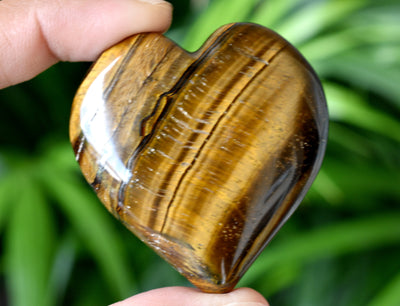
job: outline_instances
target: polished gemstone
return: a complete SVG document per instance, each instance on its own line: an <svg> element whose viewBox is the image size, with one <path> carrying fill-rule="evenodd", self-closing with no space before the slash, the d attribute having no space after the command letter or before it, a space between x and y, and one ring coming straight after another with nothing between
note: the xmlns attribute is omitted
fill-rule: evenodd
<svg viewBox="0 0 400 306"><path fill-rule="evenodd" d="M71 117L70 136L77 160L87 181L91 184L103 204L135 234L199 288L206 292L227 292L231 290L272 237L293 212L306 193L320 168L326 144L328 121L326 104L320 83L312 68L294 47L273 31L254 24L231 24L218 29L196 53L188 53L161 34L140 34L127 39L104 52L94 65L81 86L74 100Z"/></svg>

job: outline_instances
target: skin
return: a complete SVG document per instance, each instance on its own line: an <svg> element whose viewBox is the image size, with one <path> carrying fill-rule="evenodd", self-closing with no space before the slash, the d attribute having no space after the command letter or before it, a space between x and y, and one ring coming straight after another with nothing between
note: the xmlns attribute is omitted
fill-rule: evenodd
<svg viewBox="0 0 400 306"><path fill-rule="evenodd" d="M115 304L111 306L131 306L135 305L164 306L214 306L264 306L268 304L264 298L257 292L248 288L240 288L226 294L209 294L203 293L196 289L183 287L170 287L166 288L161 288L142 293Z"/></svg>
<svg viewBox="0 0 400 306"><path fill-rule="evenodd" d="M33 0L1 0L0 5L0 52L1 56L0 65L0 88L2 88L28 80L59 61L94 61L102 51L121 40L133 34L144 32L165 32L171 23L172 7L168 2L161 2L154 4L137 0Z"/></svg>
<svg viewBox="0 0 400 306"><path fill-rule="evenodd" d="M169 3L157 0L19 0L0 0L0 89L31 79L59 61L93 61L106 49L114 44L131 35L144 32L165 32L171 24L172 7ZM268 305L265 299L257 292L248 288L241 288L226 294L206 294L192 288L178 287L170 287L152 290L137 295L112 305L119 306L141 305L186 306L257 306Z"/></svg>

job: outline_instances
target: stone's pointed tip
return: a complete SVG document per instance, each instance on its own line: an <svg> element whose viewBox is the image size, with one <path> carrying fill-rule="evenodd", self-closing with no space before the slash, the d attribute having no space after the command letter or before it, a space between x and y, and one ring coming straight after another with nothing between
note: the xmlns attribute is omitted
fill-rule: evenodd
<svg viewBox="0 0 400 306"><path fill-rule="evenodd" d="M79 148L79 164L89 184L96 181L95 191L105 206L133 232L202 291L217 293L230 292L261 251L300 203L319 170L325 150L328 120L327 107L319 80L310 66L295 48L271 30L253 24L237 24L223 27L210 37L198 52L191 55L160 34L141 34L130 38L106 51L95 64L80 88L73 104L71 115L70 135L85 137L85 145Z"/></svg>

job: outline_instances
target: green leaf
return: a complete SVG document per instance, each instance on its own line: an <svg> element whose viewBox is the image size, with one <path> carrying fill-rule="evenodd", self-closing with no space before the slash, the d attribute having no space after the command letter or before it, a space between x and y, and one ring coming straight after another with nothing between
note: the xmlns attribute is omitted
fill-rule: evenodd
<svg viewBox="0 0 400 306"><path fill-rule="evenodd" d="M61 304L68 286L72 272L76 259L77 237L73 234L72 230L67 230L67 234L59 239L58 247L56 248L54 264L53 263L49 284L49 301L51 301L51 305L59 305Z"/></svg>
<svg viewBox="0 0 400 306"><path fill-rule="evenodd" d="M400 273L398 273L378 295L367 305L371 306L396 306L400 305Z"/></svg>
<svg viewBox="0 0 400 306"><path fill-rule="evenodd" d="M66 172L58 173L56 169L47 164L49 167L44 167L41 177L50 194L56 199L61 208L69 219L71 223L76 229L86 246L98 263L106 278L112 291L117 299L139 291L132 277L135 274L129 268L126 256L123 250L123 243L120 239L117 232L111 223L111 215L108 215L106 210L96 198L88 186L83 187L83 185L77 181L75 177Z"/></svg>
<svg viewBox="0 0 400 306"><path fill-rule="evenodd" d="M307 196L309 196L315 193L319 194L323 198L329 203L334 204L339 203L343 201L345 197L345 193L337 183L326 173L324 169L321 169L310 190Z"/></svg>
<svg viewBox="0 0 400 306"><path fill-rule="evenodd" d="M391 102L400 110L400 101L398 97L400 97L400 66L394 61L383 63L384 57L378 55L374 56L368 52L368 49L363 49L349 53L343 54L318 65L320 73L326 76L337 77L347 82L356 86L376 93L387 98L389 102Z"/></svg>
<svg viewBox="0 0 400 306"><path fill-rule="evenodd" d="M258 282L256 289L262 291L265 296L270 296L291 285L298 279L302 272L301 263L296 261L292 261L278 267L276 269L272 268L263 276L262 281ZM242 284L245 286L245 283Z"/></svg>
<svg viewBox="0 0 400 306"><path fill-rule="evenodd" d="M398 57L398 48L394 45L400 41L399 31L395 30L399 27L399 24L391 23L385 24L364 24L354 26L338 31L319 36L302 44L299 49L302 53L310 62L325 61L329 60L331 57L338 56L340 59L340 54L354 50L358 50L365 47L366 45L373 46L380 48L380 52L396 54L395 56ZM389 58L382 58L386 61ZM393 48L393 50L389 50L388 48ZM386 50L382 49L386 46ZM392 59L396 60L397 58Z"/></svg>
<svg viewBox="0 0 400 306"><path fill-rule="evenodd" d="M344 18L348 16L362 7L366 4L364 0L355 0L349 1L336 0L332 1L316 1L310 2L310 4L302 7L276 27L275 30L293 44L298 45L317 35L318 33L335 24L342 22Z"/></svg>
<svg viewBox="0 0 400 306"><path fill-rule="evenodd" d="M397 167L390 168L378 163L378 161L372 159L376 164L371 164L371 160L359 161L356 157L347 161L339 161L328 156L324 162L323 170L336 184L342 192L344 196L342 197L344 205L351 203L353 205L371 202L375 202L379 208L379 199L388 198L398 199L400 196L400 190L398 182L400 182L400 173Z"/></svg>
<svg viewBox="0 0 400 306"><path fill-rule="evenodd" d="M43 163L48 163L45 161L51 161L51 164L63 173L66 172L70 174L74 173L75 174L81 173L79 167L78 163L76 162L74 153L71 144L65 139L63 142L55 141L51 140L43 143L40 151L45 152L41 158Z"/></svg>
<svg viewBox="0 0 400 306"><path fill-rule="evenodd" d="M226 24L234 22L241 22L246 21L251 11L259 0L217 0L211 2L210 6L191 27L183 44L182 47L190 51L194 51L198 49L211 34L220 27Z"/></svg>
<svg viewBox="0 0 400 306"><path fill-rule="evenodd" d="M12 305L16 306L37 305L48 305L48 282L53 259L54 235L55 230L49 208L38 185L29 177L21 173L18 184L21 191L18 197L13 204L14 210L10 218L10 225L7 230L6 258L7 262L7 281L9 294Z"/></svg>
<svg viewBox="0 0 400 306"><path fill-rule="evenodd" d="M15 197L17 193L18 185L18 181L15 180L13 175L9 174L8 176L3 177L0 181L0 234L2 229L6 224L9 218L9 215L15 201Z"/></svg>
<svg viewBox="0 0 400 306"><path fill-rule="evenodd" d="M337 256L374 249L388 245L400 243L400 214L392 213L393 214L375 216L370 218L357 219L327 226L323 228L319 228L311 231L297 234L276 245L269 247L264 251L245 275L240 285L247 286L256 281L260 281L269 270L277 268L291 262L295 261L302 264L319 259L333 256Z"/></svg>
<svg viewBox="0 0 400 306"><path fill-rule="evenodd" d="M280 0L265 0L262 4L258 9L256 9L253 15L249 21L260 24L273 29L275 28L277 23L283 19L293 8L302 1L296 0L288 0L284 1Z"/></svg>
<svg viewBox="0 0 400 306"><path fill-rule="evenodd" d="M336 120L343 121L371 131L400 142L400 123L396 118L392 117L388 114L370 106L358 95L354 92L342 86L331 83L324 83L324 88L327 98L331 119Z"/></svg>

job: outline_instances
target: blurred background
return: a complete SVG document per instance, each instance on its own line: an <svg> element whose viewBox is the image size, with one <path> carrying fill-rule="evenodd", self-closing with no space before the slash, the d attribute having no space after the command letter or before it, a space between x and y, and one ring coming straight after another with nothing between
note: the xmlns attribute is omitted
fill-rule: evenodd
<svg viewBox="0 0 400 306"><path fill-rule="evenodd" d="M215 29L226 23L244 21L255 22L274 29L298 48L310 62L322 80L330 112L330 132L326 157L319 175L303 203L242 279L240 286L249 286L259 291L274 305L400 305L400 0L172 0L175 8L173 25L167 35L188 50L196 50ZM25 306L78 305L105 305L143 291L163 286L190 284L108 214L81 176L68 141L68 118L73 97L90 64L86 63L60 63L31 81L0 91L0 305Z"/></svg>

